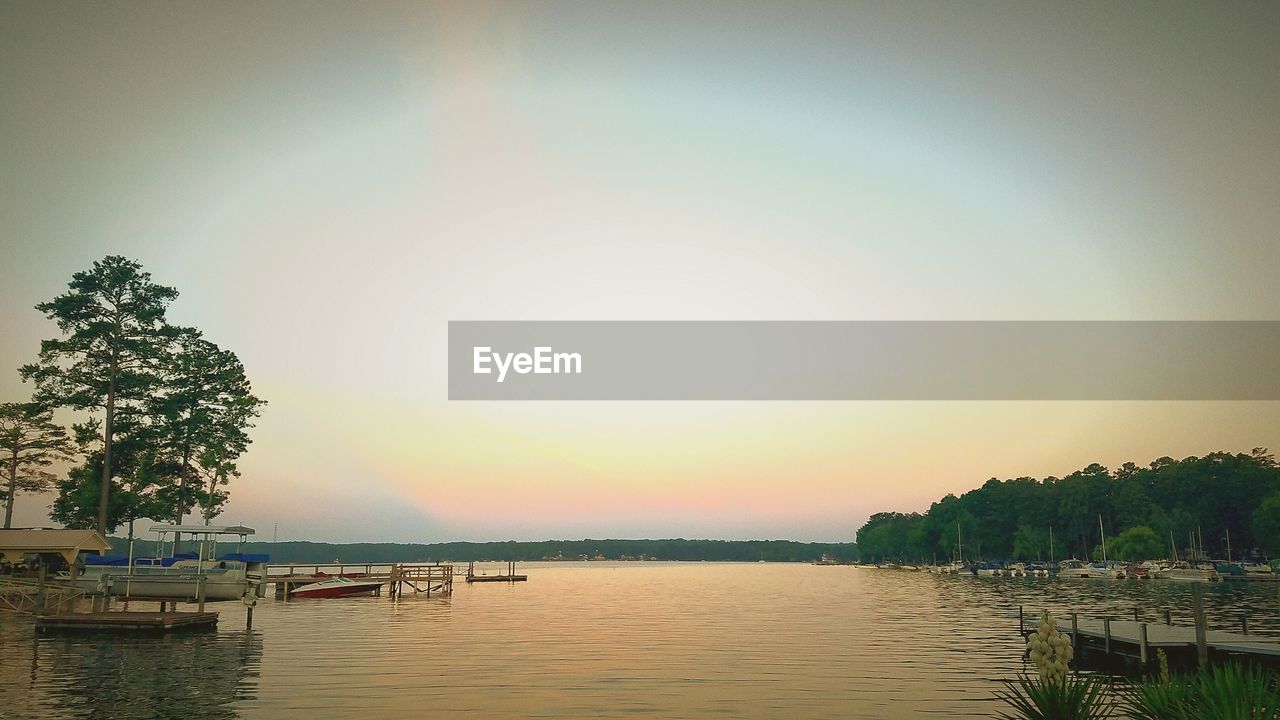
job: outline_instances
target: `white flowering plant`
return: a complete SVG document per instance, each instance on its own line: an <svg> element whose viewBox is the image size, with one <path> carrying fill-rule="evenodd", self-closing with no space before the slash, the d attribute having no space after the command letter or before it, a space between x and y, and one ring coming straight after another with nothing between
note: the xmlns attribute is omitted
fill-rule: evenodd
<svg viewBox="0 0 1280 720"><path fill-rule="evenodd" d="M1034 680L1023 675L1017 682L1005 682L1007 691L996 693L998 697L1014 709L1016 714L1000 713L999 717L1009 720L1097 720L1114 716L1115 702L1110 696L1106 679L1091 675L1070 675L1069 670L1074 651L1068 638L1060 633L1051 614L1044 610L1034 630L1028 637L1026 644L1027 655L1037 668L1038 677Z"/></svg>
<svg viewBox="0 0 1280 720"><path fill-rule="evenodd" d="M1029 657L1038 669L1039 678L1042 682L1062 684L1066 679L1070 662L1073 658L1073 649L1069 639L1058 631L1052 615L1044 610L1034 632L1029 635L1026 645Z"/></svg>

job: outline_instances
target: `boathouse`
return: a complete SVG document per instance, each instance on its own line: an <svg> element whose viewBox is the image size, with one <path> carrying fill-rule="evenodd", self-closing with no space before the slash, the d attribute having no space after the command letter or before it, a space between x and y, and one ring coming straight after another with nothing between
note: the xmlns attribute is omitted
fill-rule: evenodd
<svg viewBox="0 0 1280 720"><path fill-rule="evenodd" d="M109 543L94 530L56 529L2 529L0 533L0 559L12 565L19 565L32 555L44 559L47 563L55 558L60 558L69 566L73 566L78 555L82 552L101 554L110 548Z"/></svg>

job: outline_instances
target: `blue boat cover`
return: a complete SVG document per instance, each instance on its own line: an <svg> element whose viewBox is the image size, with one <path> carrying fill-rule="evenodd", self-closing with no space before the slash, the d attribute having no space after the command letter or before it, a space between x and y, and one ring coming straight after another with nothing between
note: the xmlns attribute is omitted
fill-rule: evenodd
<svg viewBox="0 0 1280 720"><path fill-rule="evenodd" d="M238 561L248 563L265 563L269 561L269 554L243 553L228 553L217 559L224 560Z"/></svg>
<svg viewBox="0 0 1280 720"><path fill-rule="evenodd" d="M153 566L157 565L167 567L172 565L179 560L198 559L198 552L180 552L173 556L159 559L147 558L134 558L134 566ZM85 555L85 565L104 566L127 566L129 561L127 556L103 556Z"/></svg>

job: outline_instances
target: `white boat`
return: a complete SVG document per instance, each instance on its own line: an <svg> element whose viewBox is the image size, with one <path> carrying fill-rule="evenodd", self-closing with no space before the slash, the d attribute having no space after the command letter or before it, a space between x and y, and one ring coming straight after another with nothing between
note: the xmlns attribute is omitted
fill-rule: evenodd
<svg viewBox="0 0 1280 720"><path fill-rule="evenodd" d="M1059 576L1066 578L1088 578L1094 576L1091 566L1079 560L1072 559L1059 562Z"/></svg>
<svg viewBox="0 0 1280 720"><path fill-rule="evenodd" d="M1179 562L1160 571L1156 578L1180 581L1207 582L1220 580L1220 577L1215 570L1209 567L1197 567L1185 562Z"/></svg>
<svg viewBox="0 0 1280 720"><path fill-rule="evenodd" d="M307 584L290 591L290 597L315 598L329 598L376 593L385 583L380 580L363 580L338 576L316 583Z"/></svg>
<svg viewBox="0 0 1280 720"><path fill-rule="evenodd" d="M1090 577L1094 577L1114 579L1125 579L1127 575L1126 567L1122 564L1111 562L1104 562L1100 563L1095 563L1091 566L1092 570Z"/></svg>
<svg viewBox="0 0 1280 720"><path fill-rule="evenodd" d="M1040 577L1048 577L1050 573L1049 567L1040 563L1032 563L1026 565L1024 569L1027 575L1027 576Z"/></svg>
<svg viewBox="0 0 1280 720"><path fill-rule="evenodd" d="M1270 564L1259 562L1246 562L1241 565L1247 576L1272 576L1274 573Z"/></svg>
<svg viewBox="0 0 1280 720"><path fill-rule="evenodd" d="M978 576L991 577L1002 577L1005 573L1005 569L997 563L983 563L975 567L974 574Z"/></svg>
<svg viewBox="0 0 1280 720"><path fill-rule="evenodd" d="M1007 575L1010 577L1028 577L1027 566L1023 563L1013 563L1008 566L1007 571Z"/></svg>
<svg viewBox="0 0 1280 720"><path fill-rule="evenodd" d="M242 526L157 525L149 529L158 535L158 546L162 546L166 535L188 534L199 538L199 551L167 557L149 558L123 557L86 558L86 564L76 577L75 587L91 591L109 590L112 596L122 598L151 598L195 601L200 598L202 584L204 600L237 600L249 595L264 598L267 556L245 554L237 551L219 556L217 552L217 538L221 535L237 536L241 542L255 530Z"/></svg>

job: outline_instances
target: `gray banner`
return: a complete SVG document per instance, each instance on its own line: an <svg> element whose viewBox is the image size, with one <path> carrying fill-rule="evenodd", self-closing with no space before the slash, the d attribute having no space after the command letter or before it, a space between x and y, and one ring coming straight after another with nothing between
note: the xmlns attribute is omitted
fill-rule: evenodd
<svg viewBox="0 0 1280 720"><path fill-rule="evenodd" d="M1280 321L852 321L710 322L648 321L450 321L449 326L449 399L454 400L1280 400Z"/></svg>

